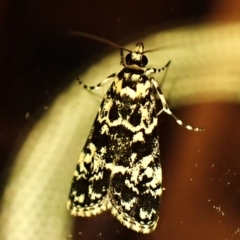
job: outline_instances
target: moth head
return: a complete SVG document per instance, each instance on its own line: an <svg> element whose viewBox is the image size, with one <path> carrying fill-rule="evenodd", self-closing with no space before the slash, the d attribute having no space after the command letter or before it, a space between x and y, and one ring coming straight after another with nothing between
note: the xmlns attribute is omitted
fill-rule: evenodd
<svg viewBox="0 0 240 240"><path fill-rule="evenodd" d="M127 54L125 60L128 65L130 65L134 64L140 67L145 67L147 65L148 61L147 57L144 54L144 44L141 42L139 42L136 44L135 51L131 52Z"/></svg>

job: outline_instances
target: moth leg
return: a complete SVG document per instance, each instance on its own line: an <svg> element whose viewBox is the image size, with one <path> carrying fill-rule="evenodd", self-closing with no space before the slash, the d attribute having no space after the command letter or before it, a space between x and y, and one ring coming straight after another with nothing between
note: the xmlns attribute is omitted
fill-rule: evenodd
<svg viewBox="0 0 240 240"><path fill-rule="evenodd" d="M163 71L167 69L171 62L172 61L168 61L166 65L162 68L158 69L154 68L145 68L145 75L151 74L154 73L158 73Z"/></svg>
<svg viewBox="0 0 240 240"><path fill-rule="evenodd" d="M155 88L163 107L157 114L158 115L159 115L163 112L165 112L173 118L176 122L178 124L181 126L182 126L189 130L196 131L203 131L204 129L205 128L195 127L194 127L190 125L183 123L183 121L178 118L174 115L170 109L162 92L157 82L154 78L150 78L150 81L153 83L154 87Z"/></svg>
<svg viewBox="0 0 240 240"><path fill-rule="evenodd" d="M124 58L123 49L120 49L120 65L124 66L125 68L125 63Z"/></svg>
<svg viewBox="0 0 240 240"><path fill-rule="evenodd" d="M116 77L117 75L118 74L114 73L112 74L102 81L96 85L94 86L88 86L84 84L83 83L79 78L79 76L77 79L80 85L82 85L85 89L90 90L95 90L102 89L102 86L106 84L108 82L112 80L112 78Z"/></svg>

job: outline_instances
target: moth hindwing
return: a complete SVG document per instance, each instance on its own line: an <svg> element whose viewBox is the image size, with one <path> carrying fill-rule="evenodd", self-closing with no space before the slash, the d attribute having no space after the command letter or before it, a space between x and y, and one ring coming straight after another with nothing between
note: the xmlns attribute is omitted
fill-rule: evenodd
<svg viewBox="0 0 240 240"><path fill-rule="evenodd" d="M158 210L161 199L162 189L162 172L160 162L159 137L157 125L158 125L158 115L164 111L175 119L178 124L183 126L190 130L199 131L201 128L195 128L185 124L172 113L156 81L152 78L147 77L150 74L157 73L165 70L169 66L170 60L162 69L146 68L148 60L144 53L144 46L142 42L138 42L134 51L129 51L124 60L123 49L120 50L121 62L123 69L119 72L111 75L103 81L94 87L83 86L88 89L97 89L107 82L113 80L111 87L108 90L101 104L87 140L81 154L74 174L67 206L73 216L78 216L87 217L98 214L108 209L123 225L135 231L143 233L149 233L156 228L158 220ZM155 93L157 93L162 103L162 110L157 113L156 104Z"/></svg>

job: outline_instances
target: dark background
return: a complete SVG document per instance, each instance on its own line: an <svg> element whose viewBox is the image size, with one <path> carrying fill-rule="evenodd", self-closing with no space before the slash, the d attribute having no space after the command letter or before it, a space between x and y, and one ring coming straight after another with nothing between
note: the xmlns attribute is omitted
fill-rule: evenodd
<svg viewBox="0 0 240 240"><path fill-rule="evenodd" d="M0 7L0 162L2 190L11 162L11 156L13 152L16 140L18 140L23 129L28 128L29 122L25 116L28 111L32 116L43 111L43 107L48 104L61 89L73 80L70 76L84 69L89 59L96 57L107 46L84 39L66 37L69 30L77 30L87 32L110 40L117 43L123 43L135 36L156 30L164 29L175 26L180 26L185 23L239 20L239 2L223 0L181 0L144 1L140 0L120 1L116 0L90 1L56 1L52 0L46 1L11 1L1 0ZM209 159L216 159L223 162L218 171L224 175L229 167L230 161L224 162L230 156L235 157L240 155L238 149L239 136L234 130L227 127L239 123L238 105L219 103L212 104L197 106L195 111L204 108L205 114L215 112L211 119L203 127L210 129L218 128L213 132L212 138L201 138L201 143L208 146L215 141L217 148L222 150L218 157L207 147ZM184 155L180 146L167 140L161 143L161 148L166 173L174 171L173 160L178 158L177 152ZM225 239L220 237L225 236L224 227L218 225L218 215L213 219L214 225L208 224L202 230L203 235L201 239L206 239L204 233L212 231L212 239ZM168 238L162 236L162 240L177 239L170 228L174 229L174 222L169 225L160 221L161 228ZM236 219L239 219L239 183L232 190L236 195L227 205L235 206ZM179 130L175 134L171 128L167 128L168 134L175 139L186 130ZM182 235L178 239L192 239L197 237L190 234L190 229L187 234L183 229ZM169 205L177 211L185 211L187 217L187 209L178 209L178 204ZM166 154L165 148L177 149L176 153ZM224 149L225 142L231 142L232 149ZM240 226L238 221L238 225L230 226L231 234ZM220 141L218 136L214 134L220 130L224 140ZM181 116L187 119L188 110L182 110ZM166 129L160 129L162 135L166 140ZM151 239L158 239L158 235L155 232ZM222 194L220 198L224 196L229 200L221 187ZM126 236L134 236L132 232L128 231ZM218 186L217 182L212 186L214 190ZM177 201L169 196L168 201ZM135 239L150 239L142 236ZM222 117L226 115L230 116L227 120ZM168 209L163 207L162 214ZM186 143L190 141L184 135ZM184 202L184 192L183 196L179 198ZM195 215L203 214L200 210ZM188 169L194 174L194 169ZM89 236L85 239L95 239ZM86 223L91 225L88 218ZM193 219L186 219L185 223ZM196 228L202 226L196 224ZM238 238L234 235L233 240ZM236 136L234 141L232 135ZM197 122L195 125L202 125ZM178 220L174 219L177 225ZM206 213L206 218L210 217ZM97 218L91 221L97 221Z"/></svg>
<svg viewBox="0 0 240 240"><path fill-rule="evenodd" d="M0 153L1 165L4 166L18 133L26 122L25 115L28 111L32 113L44 105L59 87L72 79L66 79L67 74L81 66L89 58L100 53L107 46L84 39L70 39L65 35L71 30L77 30L87 32L117 42L124 39L128 39L135 35L148 31L157 27L162 28L188 20L200 20L212 7L212 1L150 1L115 1L111 0L97 1L6 1L2 0L0 9L1 13L0 20L1 25L0 40L0 115Z"/></svg>

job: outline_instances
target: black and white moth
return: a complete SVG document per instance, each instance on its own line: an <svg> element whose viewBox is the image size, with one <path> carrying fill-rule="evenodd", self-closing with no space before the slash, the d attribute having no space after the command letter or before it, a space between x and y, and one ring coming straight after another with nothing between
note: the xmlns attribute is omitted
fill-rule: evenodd
<svg viewBox="0 0 240 240"><path fill-rule="evenodd" d="M68 201L67 206L73 216L89 217L100 213L106 210L110 210L113 215L125 226L135 231L143 233L149 233L156 228L158 220L158 210L161 199L162 189L162 172L160 162L160 157L158 125L158 115L164 112L174 118L177 123L189 130L198 131L203 129L185 124L172 113L162 93L158 84L153 77L148 77L149 74L158 73L163 71L169 66L170 60L162 69L146 68L148 60L144 53L149 52L144 50L144 46L142 42L138 42L134 52L120 47L121 63L123 69L119 72L111 75L103 81L94 87L90 87L83 85L86 89L92 90L101 88L107 81L114 80L111 86L108 90L101 104L87 140L79 158L74 174ZM162 104L162 108L158 113L156 107L156 93ZM123 49L129 52L124 59Z"/></svg>

